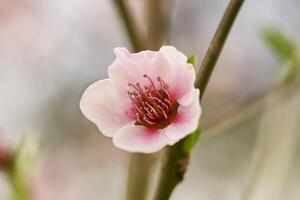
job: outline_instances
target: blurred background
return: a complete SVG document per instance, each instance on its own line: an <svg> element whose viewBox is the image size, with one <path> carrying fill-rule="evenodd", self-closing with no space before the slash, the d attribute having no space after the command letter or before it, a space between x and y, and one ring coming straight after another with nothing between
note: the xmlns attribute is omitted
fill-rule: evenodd
<svg viewBox="0 0 300 200"><path fill-rule="evenodd" d="M83 117L79 109L79 101L83 92L91 82L107 77L107 67L114 59L113 48L119 46L131 47L114 3L110 0L0 0L0 146L10 149L15 149L24 134L42 138L38 160L28 184L33 195L33 199L42 200L87 200L104 199L115 200L124 199L128 164L128 154L113 147L111 140L100 134L94 125ZM300 198L300 147L299 143L300 99L300 85L296 77L298 62L298 45L300 29L299 1L269 0L246 0L233 28L211 79L202 105L203 109L202 122L204 126L204 132L193 153L191 163L184 182L175 191L171 199L204 200L235 200L244 199L253 200L282 199L295 200ZM200 63L229 0L171 0L168 4L166 13L170 16L168 41L187 55L196 53ZM127 0L143 32L148 30L144 22L146 0ZM8 200L10 193L9 183L5 174L0 172L0 200ZM268 26L276 27L276 31L264 31Z"/></svg>

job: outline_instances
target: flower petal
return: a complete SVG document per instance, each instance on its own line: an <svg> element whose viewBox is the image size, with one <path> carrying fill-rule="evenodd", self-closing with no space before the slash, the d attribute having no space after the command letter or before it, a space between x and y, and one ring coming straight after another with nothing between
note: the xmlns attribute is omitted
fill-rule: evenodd
<svg viewBox="0 0 300 200"><path fill-rule="evenodd" d="M199 101L199 95L200 93L198 89L196 90L195 88L196 91L193 99L193 103L190 105L185 107L181 106L178 108L178 112L174 119L173 119L171 124L167 127L166 134L171 140L178 141L193 132L198 126L199 120L201 113L201 109Z"/></svg>
<svg viewBox="0 0 300 200"><path fill-rule="evenodd" d="M114 145L119 148L130 152L153 153L158 151L160 150L165 146L170 143L169 139L168 138L165 134L165 129L160 129L148 128L144 126L131 124L119 130L115 136L114 135L113 141Z"/></svg>
<svg viewBox="0 0 300 200"><path fill-rule="evenodd" d="M120 128L126 125L132 121L124 112L126 111L126 101L122 101L121 105L120 99L109 79L105 79L96 82L89 86L84 93L80 101L80 108L85 117L96 124L99 130L106 136L112 137Z"/></svg>
<svg viewBox="0 0 300 200"><path fill-rule="evenodd" d="M181 105L186 106L190 104L193 100L195 93L194 86L195 78L196 80L195 70L192 64L187 63L187 58L184 54L179 51L174 47L170 46L164 46L158 51L163 54L171 65L172 69L169 73L169 78L168 82L170 86L170 91L172 98L173 99L177 100Z"/></svg>
<svg viewBox="0 0 300 200"><path fill-rule="evenodd" d="M116 47L114 50L114 52L117 58L125 59L147 59L152 58L156 56L157 56L158 52L156 51L147 50L138 52L139 53L131 53L124 47Z"/></svg>
<svg viewBox="0 0 300 200"><path fill-rule="evenodd" d="M177 66L179 64L186 64L187 62L187 57L182 53L175 48L176 47L170 46L162 46L159 51L161 53L165 56L172 65Z"/></svg>
<svg viewBox="0 0 300 200"><path fill-rule="evenodd" d="M177 100L182 105L187 106L192 102L194 94L194 84L196 77L194 67L190 64L187 63L187 57L172 46L163 46L159 52L153 51L142 51L138 53L131 53L125 48L118 47L113 50L116 55L116 58L113 64L109 66L108 74L113 84L117 87L119 91L123 96L127 95L127 91L130 90L128 83L136 84L138 81L142 86L149 85L149 80L143 77L145 73L152 79L155 84L160 84L156 80L158 76L169 85L171 95L173 100Z"/></svg>
<svg viewBox="0 0 300 200"><path fill-rule="evenodd" d="M183 66L178 66L178 68L180 68L184 69L174 75L173 78L172 82L169 84L173 87L170 87L170 91L172 98L177 100L178 101L180 105L186 106L192 103L195 95L195 90L194 83L196 78L195 74L195 70L191 64L186 64Z"/></svg>
<svg viewBox="0 0 300 200"><path fill-rule="evenodd" d="M139 82L141 86L146 86L150 84L148 79L142 76L145 74L151 78L156 85L160 84L156 80L158 76L163 80L167 80L172 71L170 64L164 56L158 52L152 51L142 51L138 53L129 53L126 48L115 48L114 52L116 53L116 58L112 65L110 65L108 71L109 77L113 83L122 95L127 95L127 91L130 89L128 85L130 83L134 84Z"/></svg>

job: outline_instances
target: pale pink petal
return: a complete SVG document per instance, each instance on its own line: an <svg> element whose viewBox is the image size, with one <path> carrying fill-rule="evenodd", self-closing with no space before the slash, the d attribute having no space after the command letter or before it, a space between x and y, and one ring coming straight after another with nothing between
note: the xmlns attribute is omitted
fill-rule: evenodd
<svg viewBox="0 0 300 200"><path fill-rule="evenodd" d="M159 52L151 51L142 51L138 53L131 53L125 48L115 48L116 59L112 65L110 65L108 70L109 76L113 83L118 89L123 96L127 96L127 91L133 89L128 86L129 83L134 84L138 82L143 86L150 84L148 79L143 77L144 74L148 75L153 81L155 84L159 84L156 80L158 76L169 86L171 95L173 100L177 100L182 105L188 105L192 102L194 94L195 71L193 65L186 63L187 59L185 55L180 52L175 48L170 46L163 46Z"/></svg>
<svg viewBox="0 0 300 200"><path fill-rule="evenodd" d="M161 53L165 56L172 65L177 66L181 64L183 64L187 63L187 57L182 53L175 48L176 47L170 46L162 46L159 51Z"/></svg>
<svg viewBox="0 0 300 200"><path fill-rule="evenodd" d="M115 146L121 149L131 152L149 153L153 153L158 151L160 150L165 146L170 143L170 140L166 137L165 133L165 129L160 129L148 128L144 126L140 125L136 125L132 124L122 128L117 133L113 138L113 142Z"/></svg>
<svg viewBox="0 0 300 200"><path fill-rule="evenodd" d="M193 132L197 128L199 121L199 120L201 113L201 109L199 101L199 90L194 89L196 90L193 100L193 103L190 105L185 107L181 105L178 109L178 112L175 118L173 119L171 124L167 127L166 134L171 140L178 141Z"/></svg>
<svg viewBox="0 0 300 200"><path fill-rule="evenodd" d="M181 67L186 69L181 71L180 73L175 73L177 74L172 77L174 78L170 84L170 91L172 98L172 99L176 99L179 103L181 105L186 106L192 103L195 94L195 90L194 83L196 78L195 74L195 70L191 64L185 64L185 66L178 66L179 69Z"/></svg>
<svg viewBox="0 0 300 200"><path fill-rule="evenodd" d="M137 53L131 53L126 49L128 48L122 47L117 47L113 50L117 58L124 59L131 59L129 60L136 59L147 59L152 58L158 55L158 52L156 51L147 50L141 51Z"/></svg>
<svg viewBox="0 0 300 200"><path fill-rule="evenodd" d="M148 86L150 83L148 79L142 76L145 74L151 78L156 85L160 84L156 81L158 76L163 80L168 80L169 76L172 72L172 68L166 58L161 54L157 52L151 51L144 51L137 53L129 53L126 48L115 48L114 52L116 53L116 58L112 65L110 65L108 71L109 77L114 85L115 85L122 95L127 95L127 91L132 89L127 85L130 83L134 84L138 82L143 86Z"/></svg>
<svg viewBox="0 0 300 200"><path fill-rule="evenodd" d="M172 98L173 99L177 100L180 104L186 106L190 104L193 100L194 94L194 83L196 78L195 74L195 70L192 64L188 64L187 62L187 58L184 54L179 51L174 47L170 46L164 46L158 51L161 53L166 57L168 61L171 65L172 69L169 73L169 76L168 83L170 86L170 91Z"/></svg>
<svg viewBox="0 0 300 200"><path fill-rule="evenodd" d="M85 117L96 124L100 131L105 135L111 137L122 127L133 121L125 113L128 107L128 100L121 101L120 97L115 91L109 79L105 79L96 82L89 86L84 93L80 101L80 108Z"/></svg>

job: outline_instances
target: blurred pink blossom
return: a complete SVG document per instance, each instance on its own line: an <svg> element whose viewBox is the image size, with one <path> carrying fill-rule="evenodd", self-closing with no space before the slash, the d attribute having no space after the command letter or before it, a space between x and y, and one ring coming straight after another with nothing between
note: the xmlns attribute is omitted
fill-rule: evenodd
<svg viewBox="0 0 300 200"><path fill-rule="evenodd" d="M126 48L115 48L114 52L116 56L115 60L108 68L109 79L100 80L90 85L84 93L80 102L80 108L83 113L90 121L94 122L102 133L106 136L113 137L113 142L116 147L131 152L137 152L150 153L158 151L167 145L172 145L192 132L197 128L199 118L201 114L201 109L199 101L199 90L194 87L195 75L195 71L192 65L187 63L187 57L172 46L164 46L158 51L144 51L137 53L129 53Z"/></svg>
<svg viewBox="0 0 300 200"><path fill-rule="evenodd" d="M0 142L0 170L8 170L11 165L12 157L12 153L7 148L2 146Z"/></svg>

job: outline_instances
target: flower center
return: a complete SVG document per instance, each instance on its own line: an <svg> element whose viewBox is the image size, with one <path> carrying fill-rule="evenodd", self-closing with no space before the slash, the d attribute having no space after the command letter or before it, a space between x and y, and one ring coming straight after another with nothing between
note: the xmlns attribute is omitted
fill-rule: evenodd
<svg viewBox="0 0 300 200"><path fill-rule="evenodd" d="M131 112L126 111L126 114L131 118L136 119L136 125L143 125L150 128L157 128L162 129L169 125L174 117L177 113L177 110L179 105L176 101L172 101L171 98L168 85L159 77L157 77L158 87L156 87L154 83L150 77L145 74L144 73L143 77L149 79L149 85L144 86L144 88L141 87L140 83L133 84L129 83L129 85L132 89L132 91L128 91L128 95L132 103Z"/></svg>

